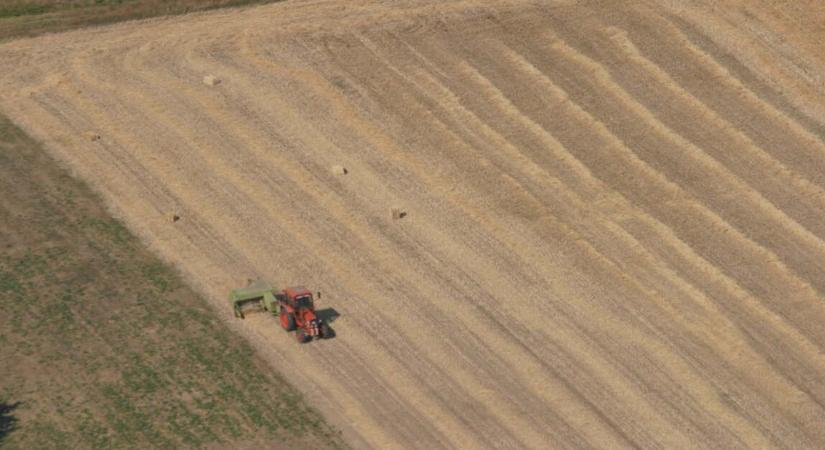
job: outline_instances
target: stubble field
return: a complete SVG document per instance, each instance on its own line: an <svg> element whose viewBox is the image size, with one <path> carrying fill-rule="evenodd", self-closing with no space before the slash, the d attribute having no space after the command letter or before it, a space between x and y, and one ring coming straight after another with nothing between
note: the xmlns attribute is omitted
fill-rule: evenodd
<svg viewBox="0 0 825 450"><path fill-rule="evenodd" d="M0 46L0 108L103 195L110 208L156 252L176 265L221 315L338 427L354 447L394 448L769 447L817 448L825 445L825 326L825 221L825 129L814 63L765 37L771 28L742 27L699 2L630 2L566 1L346 2L317 0L135 23L12 42ZM257 276L279 284L303 284L324 293L319 306L336 310L337 339L300 346L263 314L236 322L225 299L229 290ZM221 78L220 85L204 85L207 74ZM408 213L394 221L391 207Z"/></svg>

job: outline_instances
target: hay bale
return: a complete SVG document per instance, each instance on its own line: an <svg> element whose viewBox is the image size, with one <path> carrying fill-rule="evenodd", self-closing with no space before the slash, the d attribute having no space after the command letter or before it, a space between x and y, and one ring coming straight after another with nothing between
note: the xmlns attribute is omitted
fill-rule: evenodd
<svg viewBox="0 0 825 450"><path fill-rule="evenodd" d="M180 220L182 218L177 214L173 214L175 213L169 215L171 216L169 217L171 222L174 223Z"/></svg>
<svg viewBox="0 0 825 450"><path fill-rule="evenodd" d="M221 83L221 79L220 79L213 75L205 75L203 79L204 84L208 86L215 86Z"/></svg>
<svg viewBox="0 0 825 450"><path fill-rule="evenodd" d="M333 165L331 168L331 172L335 175L344 175L348 174L348 170L343 166L339 165Z"/></svg>
<svg viewBox="0 0 825 450"><path fill-rule="evenodd" d="M407 212L402 209L397 207L393 207L392 209L391 207L391 215L393 220L398 220L403 218L407 216Z"/></svg>
<svg viewBox="0 0 825 450"><path fill-rule="evenodd" d="M100 135L92 131L87 131L83 134L88 140L93 142L101 139Z"/></svg>

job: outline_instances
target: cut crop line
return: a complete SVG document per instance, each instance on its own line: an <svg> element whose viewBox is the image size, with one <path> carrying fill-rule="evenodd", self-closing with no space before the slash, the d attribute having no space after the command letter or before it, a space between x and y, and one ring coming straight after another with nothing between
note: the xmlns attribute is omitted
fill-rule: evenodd
<svg viewBox="0 0 825 450"><path fill-rule="evenodd" d="M723 277L727 282L732 283L730 286L740 293L737 297L747 298L753 301L753 297L741 288L736 281L731 279L712 264L696 253L685 243L677 238L673 242L678 243L677 247L683 248L686 254L692 254L691 259L699 261L701 266L705 269L709 269L713 272ZM817 354L821 353L816 346L798 333L793 327L785 331L791 332L799 338L803 339L812 354ZM653 218L654 229L663 227L668 230L670 229ZM776 319L784 321L785 320L769 310L765 311ZM757 302L755 303L762 311L765 307ZM542 72L542 77L549 81ZM672 233L672 230L665 233ZM563 44L557 44L558 47Z"/></svg>
<svg viewBox="0 0 825 450"><path fill-rule="evenodd" d="M789 227L808 247L817 249L821 254L825 254L825 242L820 238L788 215L751 186L710 155L660 121L652 112L630 95L617 83L603 66L566 45L563 41L558 40L552 47L566 58L584 66L604 89L614 95L630 110L650 125L659 135L685 150L696 163L704 166L708 173L718 172L717 180L732 180L733 187L742 191L745 196L781 226ZM525 69L547 89L552 90L545 75L522 57L507 48L504 55L516 65Z"/></svg>
<svg viewBox="0 0 825 450"><path fill-rule="evenodd" d="M678 241L675 242L678 242L682 244L687 245L687 244L682 241L677 237L672 237ZM553 83L547 78L542 73L543 79L544 77L544 82L546 82ZM566 96L566 94L562 93L564 92L559 90L558 89L557 94ZM578 106L574 104L569 102L567 103L572 107L576 107ZM706 263L704 264L711 264L703 258L700 259ZM665 227L666 229L670 229L659 222L655 221L660 224L658 225ZM553 102L557 101L557 98L554 98ZM671 232L669 234L673 232L671 230ZM547 86L544 87L547 88Z"/></svg>
<svg viewBox="0 0 825 450"><path fill-rule="evenodd" d="M794 388L793 386L794 390L796 390L798 394L802 394L803 392L798 390L798 389L795 385ZM488 95L489 97L489 93L488 91Z"/></svg>
<svg viewBox="0 0 825 450"><path fill-rule="evenodd" d="M508 140L475 114L466 108L461 100L447 87L434 77L423 70L410 67L402 71L388 66L397 76L415 88L423 97L428 98L455 119L454 123L464 131L477 136L484 142L494 142L495 146L504 150L506 157L497 159L515 166L518 170L552 189L558 188L564 183L526 155ZM579 175L581 179L586 183L578 187L585 190L588 195L596 196L601 186L584 165L563 148L562 144L551 135L544 133L542 141L552 153L554 157L566 166L559 171L570 170ZM371 51L378 51L374 46ZM536 203L542 203L536 199Z"/></svg>
<svg viewBox="0 0 825 450"><path fill-rule="evenodd" d="M738 229L727 222L715 212L697 200L680 186L673 182L650 166L644 161L620 139L611 132L604 124L593 117L578 105L568 102L572 107L574 115L590 124L606 139L613 144L620 154L640 170L644 174L661 184L674 199L681 199L687 204L692 205L700 211L704 211L704 215L710 220L716 224L718 229L728 229L732 231L736 238L749 244L750 247L763 255L763 261L769 261L788 276L796 285L799 292L804 292L813 298L820 298L817 290L808 282L802 278L785 263L771 250L754 241ZM554 95L568 98L567 93L557 86ZM552 37L556 47L561 47L556 38Z"/></svg>
<svg viewBox="0 0 825 450"><path fill-rule="evenodd" d="M458 100L444 87L439 85L437 89L433 89L433 83L438 83L425 73L418 73L418 71L414 71L410 73L415 73L420 77L426 77L427 84L426 88L416 84L422 95L434 95L426 93L437 92L436 96L447 96L456 104L447 109L454 114L464 113L456 120L465 123L474 128L482 125L485 126L477 117L468 111L464 110L462 105L458 104ZM503 146L513 146L490 129L489 133L486 137L492 139L493 142L496 142L498 147ZM658 293L652 292L646 288L640 288L654 299ZM680 280L683 287L689 283ZM736 349L737 354L741 352L741 347ZM591 248L591 250L600 254L595 248ZM672 373L679 373L677 370ZM405 69L405 73L410 72ZM399 73L399 76L405 76ZM678 315L671 313L676 317ZM661 355L663 352L657 352ZM744 342L744 338L740 341ZM438 103L443 105L443 102ZM583 207L580 204L579 208ZM653 267L658 266L654 264Z"/></svg>
<svg viewBox="0 0 825 450"><path fill-rule="evenodd" d="M767 113L779 122L785 125L809 143L817 147L821 153L825 155L825 145L820 138L791 118L775 106L760 97L743 83L739 78L734 75L722 64L700 47L681 30L667 20L667 27L679 43L687 49L700 61L714 72L722 82L726 83L745 96L762 111ZM622 32L621 39L629 41L626 32Z"/></svg>
<svg viewBox="0 0 825 450"><path fill-rule="evenodd" d="M621 93L621 87L613 81L609 73L601 65L573 49L561 40L552 35L551 39L554 43L551 47L567 58L576 62L588 68L590 73L603 85L607 87L610 91L619 96L624 97ZM545 88L553 92L556 98L560 97L567 99L567 94L542 73L534 67L531 69L525 69L536 75L540 75ZM603 133L611 133L602 125L599 129ZM798 281L804 283L811 289L808 293L817 294L814 290L802 280ZM628 96L624 99L628 102L634 102L636 101ZM589 114L585 113L589 121L596 121ZM571 103L573 107L579 109L584 112L579 106ZM772 256L771 260L779 259L771 253L768 254ZM614 142L619 141L614 135L612 139ZM689 198L687 194L683 194L682 198ZM688 141L684 145L693 146ZM756 242L752 244L762 248ZM701 152L701 149L696 148L695 151ZM748 237L742 236L747 241L749 241ZM675 189L681 189L676 184ZM643 112L640 114L649 115ZM719 221L724 222L720 217ZM715 215L715 213L710 212L710 214ZM763 248L767 252L771 251Z"/></svg>
<svg viewBox="0 0 825 450"><path fill-rule="evenodd" d="M627 35L625 31L614 27L608 30L612 39L620 49L661 83L665 87L681 98L692 107L707 117L709 121L717 124L734 138L753 158L770 167L772 172L785 179L791 185L804 191L818 199L825 199L825 189L810 180L803 175L789 168L765 150L754 143L752 139L713 109L687 91L668 73L656 63L644 56ZM725 80L740 92L747 92L757 97L731 75L726 76L720 75L720 79ZM778 111L774 116L781 119L781 123L800 126ZM704 61L712 65L716 61L707 56L711 61ZM809 138L821 145L815 136ZM684 44L690 46L690 40ZM719 70L727 70L720 66Z"/></svg>
<svg viewBox="0 0 825 450"><path fill-rule="evenodd" d="M496 142L497 147L508 148L508 142L498 135L492 134L488 134L487 137ZM467 123L473 123L480 122L480 120L469 112L470 116L464 115L458 120ZM422 94L434 91L434 82L431 77L427 79L430 81L425 88L421 88ZM620 196L616 200L623 199L626 209L636 209ZM435 86L437 91L446 91L446 88L442 86ZM673 239L676 239L680 242L685 245L679 238L674 236L671 230L669 233ZM658 224L658 228L664 227L669 229L654 219L651 219ZM449 109L454 113L460 110L458 108L454 107ZM561 185L553 184L554 189L559 187ZM451 101L458 101L453 95ZM519 111L518 117L525 117ZM604 186L600 186L601 189L606 190L608 189ZM707 264L711 264L702 258L701 260ZM646 213L641 212L637 213L646 216ZM491 94L495 97L495 93ZM491 133L495 133L493 130Z"/></svg>

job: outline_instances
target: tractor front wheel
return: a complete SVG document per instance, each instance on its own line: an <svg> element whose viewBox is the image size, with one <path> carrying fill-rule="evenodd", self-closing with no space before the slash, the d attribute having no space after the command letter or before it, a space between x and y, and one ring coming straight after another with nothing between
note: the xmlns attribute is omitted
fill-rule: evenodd
<svg viewBox="0 0 825 450"><path fill-rule="evenodd" d="M298 328L296 332L296 340L300 343L302 344L307 342L308 341L307 336L303 328Z"/></svg>
<svg viewBox="0 0 825 450"><path fill-rule="evenodd" d="M280 321L282 328L288 332L295 330L295 322L294 315L288 312L284 309L281 309L280 314Z"/></svg>

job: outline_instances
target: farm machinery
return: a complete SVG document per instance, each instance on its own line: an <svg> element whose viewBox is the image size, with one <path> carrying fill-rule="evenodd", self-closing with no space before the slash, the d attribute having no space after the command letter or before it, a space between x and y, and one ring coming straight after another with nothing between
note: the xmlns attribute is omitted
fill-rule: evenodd
<svg viewBox="0 0 825 450"><path fill-rule="evenodd" d="M268 312L278 316L281 327L288 332L295 331L296 338L301 344L316 338L330 338L334 336L334 332L326 321L317 316L314 305L314 298L310 291L301 287L291 287L285 288L279 292L275 292L270 284L260 281L254 281L244 288L233 290L230 295L230 301L232 305L235 317L243 319L247 311L254 310Z"/></svg>

